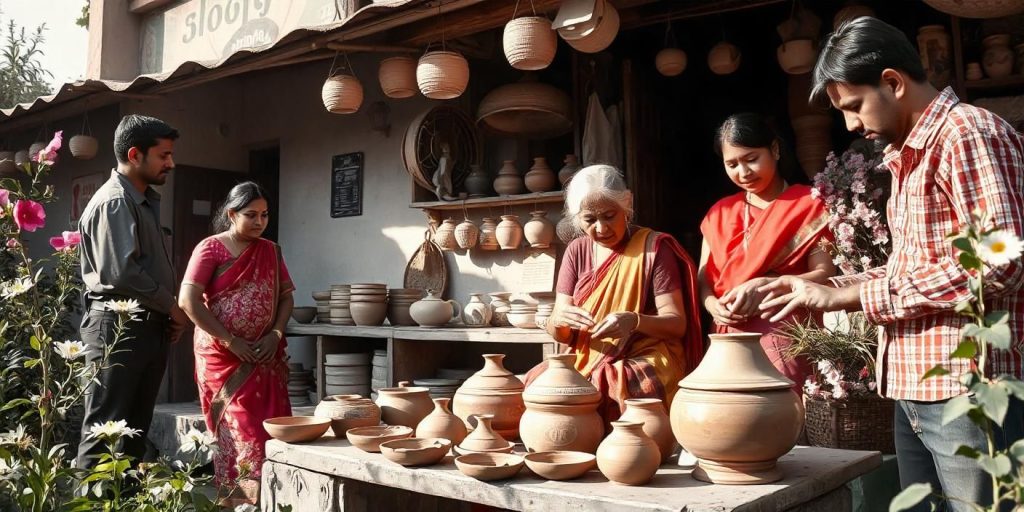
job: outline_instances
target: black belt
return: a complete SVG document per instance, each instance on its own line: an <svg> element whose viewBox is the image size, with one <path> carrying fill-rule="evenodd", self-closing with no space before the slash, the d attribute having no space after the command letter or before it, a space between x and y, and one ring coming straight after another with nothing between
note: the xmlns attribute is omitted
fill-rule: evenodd
<svg viewBox="0 0 1024 512"><path fill-rule="evenodd" d="M140 311L133 313L138 320L144 321L157 320L161 320L165 321L169 319L169 314L153 310L140 305L139 307ZM89 309L95 311L106 311L113 312L113 310L107 307L108 302L111 302L112 300L105 301L101 300L93 300L90 305Z"/></svg>

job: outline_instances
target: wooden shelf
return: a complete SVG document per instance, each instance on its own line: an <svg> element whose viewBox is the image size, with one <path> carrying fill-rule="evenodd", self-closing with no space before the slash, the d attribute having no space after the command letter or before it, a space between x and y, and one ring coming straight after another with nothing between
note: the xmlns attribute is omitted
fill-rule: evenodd
<svg viewBox="0 0 1024 512"><path fill-rule="evenodd" d="M523 194L507 196L498 196L449 201L438 201L416 202L410 203L410 207L429 210L456 210L480 208L525 205L540 203L555 203L564 201L563 191L558 191Z"/></svg>
<svg viewBox="0 0 1024 512"><path fill-rule="evenodd" d="M286 335L355 337L408 340L417 341L458 341L488 343L554 343L554 341L545 331L538 329L501 328L464 328L454 327L446 328L400 327L383 326L375 327L346 326L327 324L301 324L290 322L286 328Z"/></svg>
<svg viewBox="0 0 1024 512"><path fill-rule="evenodd" d="M978 80L969 80L964 82L965 89L971 92L982 93L994 92L1004 90L1018 89L1018 91L1024 92L1024 75L1018 74L1000 78L989 78Z"/></svg>

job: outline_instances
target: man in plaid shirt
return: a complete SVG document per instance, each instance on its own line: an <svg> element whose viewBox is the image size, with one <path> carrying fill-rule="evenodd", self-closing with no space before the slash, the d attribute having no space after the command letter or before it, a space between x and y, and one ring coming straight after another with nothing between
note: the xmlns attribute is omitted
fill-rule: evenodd
<svg viewBox="0 0 1024 512"><path fill-rule="evenodd" d="M768 293L762 307L765 317L781 318L799 307L822 311L863 310L869 320L883 328L878 354L878 392L897 401L895 420L896 448L902 486L927 481L938 494L982 504L991 504L990 478L973 460L954 454L961 444L987 453L985 434L965 416L942 426L942 411L947 400L966 392L955 377L968 370L968 360L948 358L961 341L960 329L967 321L953 310L958 303L971 298L967 273L958 265L957 252L944 237L959 230L977 208L991 214L997 226L1022 238L1024 229L1024 138L1002 119L988 111L961 103L950 88L938 92L926 79L917 51L901 31L875 18L861 17L841 26L826 42L814 70L812 100L827 100L843 114L848 129L885 146L884 162L892 174L892 194L886 207L894 246L887 265L860 274L833 278L831 288L786 275L760 290ZM1024 267L1019 260L990 270L985 291L988 310L1008 310L1013 342L1011 350L992 350L989 375L1009 374L1021 379L1024 342ZM1024 437L1024 405L1011 396L1009 410L997 439L1002 447ZM921 380L923 374L940 363L953 375ZM964 503L949 501L945 504L955 510L971 510Z"/></svg>

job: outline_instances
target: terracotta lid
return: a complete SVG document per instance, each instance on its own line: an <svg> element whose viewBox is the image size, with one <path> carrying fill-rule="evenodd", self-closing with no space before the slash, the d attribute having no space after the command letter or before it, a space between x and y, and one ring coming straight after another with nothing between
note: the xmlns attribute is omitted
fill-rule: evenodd
<svg viewBox="0 0 1024 512"><path fill-rule="evenodd" d="M546 361L548 365L547 369L537 377L523 393L524 402L551 404L577 404L598 402L602 398L600 393L574 366L575 354L554 354L547 356Z"/></svg>
<svg viewBox="0 0 1024 512"><path fill-rule="evenodd" d="M460 394L486 395L496 393L521 393L525 385L514 374L503 367L504 354L483 354L485 362L484 367L466 380L458 390Z"/></svg>
<svg viewBox="0 0 1024 512"><path fill-rule="evenodd" d="M678 383L681 388L710 391L744 391L790 389L794 383L783 375L772 363L760 345L761 334L757 333L710 334L711 345L696 369Z"/></svg>

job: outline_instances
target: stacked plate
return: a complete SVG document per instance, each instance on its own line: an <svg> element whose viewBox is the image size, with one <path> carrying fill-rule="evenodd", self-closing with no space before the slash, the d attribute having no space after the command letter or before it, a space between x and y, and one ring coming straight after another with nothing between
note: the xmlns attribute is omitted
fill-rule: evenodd
<svg viewBox="0 0 1024 512"><path fill-rule="evenodd" d="M388 291L388 308L387 317L391 326L414 326L418 325L412 318L409 313L410 306L415 302L423 298L424 294L423 289L413 288L393 288Z"/></svg>
<svg viewBox="0 0 1024 512"><path fill-rule="evenodd" d="M435 378L433 379L416 379L412 382L414 386L425 387L429 389L430 398L446 398L453 399L456 391L461 383L461 380Z"/></svg>
<svg viewBox="0 0 1024 512"><path fill-rule="evenodd" d="M317 311L317 323L330 323L330 312L331 290L327 291L316 291L312 292L312 297L316 303Z"/></svg>
<svg viewBox="0 0 1024 512"><path fill-rule="evenodd" d="M351 292L350 285L344 284L331 284L331 295L329 304L330 308L330 323L336 325L355 325L352 319L349 308L351 296Z"/></svg>
<svg viewBox="0 0 1024 512"><path fill-rule="evenodd" d="M535 318L535 323L538 328L542 329L546 329L546 323L552 312L554 307L554 303L540 303L537 307Z"/></svg>
<svg viewBox="0 0 1024 512"><path fill-rule="evenodd" d="M442 379L447 379L461 381L463 381L474 375L480 368L459 368L455 369L451 368L442 368L437 371L437 378Z"/></svg>
<svg viewBox="0 0 1024 512"><path fill-rule="evenodd" d="M287 386L290 402L292 406L297 406L310 405L309 396L310 391L313 384L313 372L310 370L304 370L300 363L289 363L289 376Z"/></svg>
<svg viewBox="0 0 1024 512"><path fill-rule="evenodd" d="M387 313L387 288L385 284L367 283L349 285L351 293L349 308L352 321L359 326L379 326L383 324Z"/></svg>
<svg viewBox="0 0 1024 512"><path fill-rule="evenodd" d="M521 301L514 301L511 305L510 309L507 315L507 319L514 327L532 329L537 328L536 322L537 304Z"/></svg>
<svg viewBox="0 0 1024 512"><path fill-rule="evenodd" d="M390 387L387 378L387 350L374 350L372 361L371 386L373 393L371 399L376 400L376 390L383 388Z"/></svg>
<svg viewBox="0 0 1024 512"><path fill-rule="evenodd" d="M345 353L343 354L326 354L324 367L325 389L326 395L357 394L365 397L369 395L370 387L370 353Z"/></svg>

